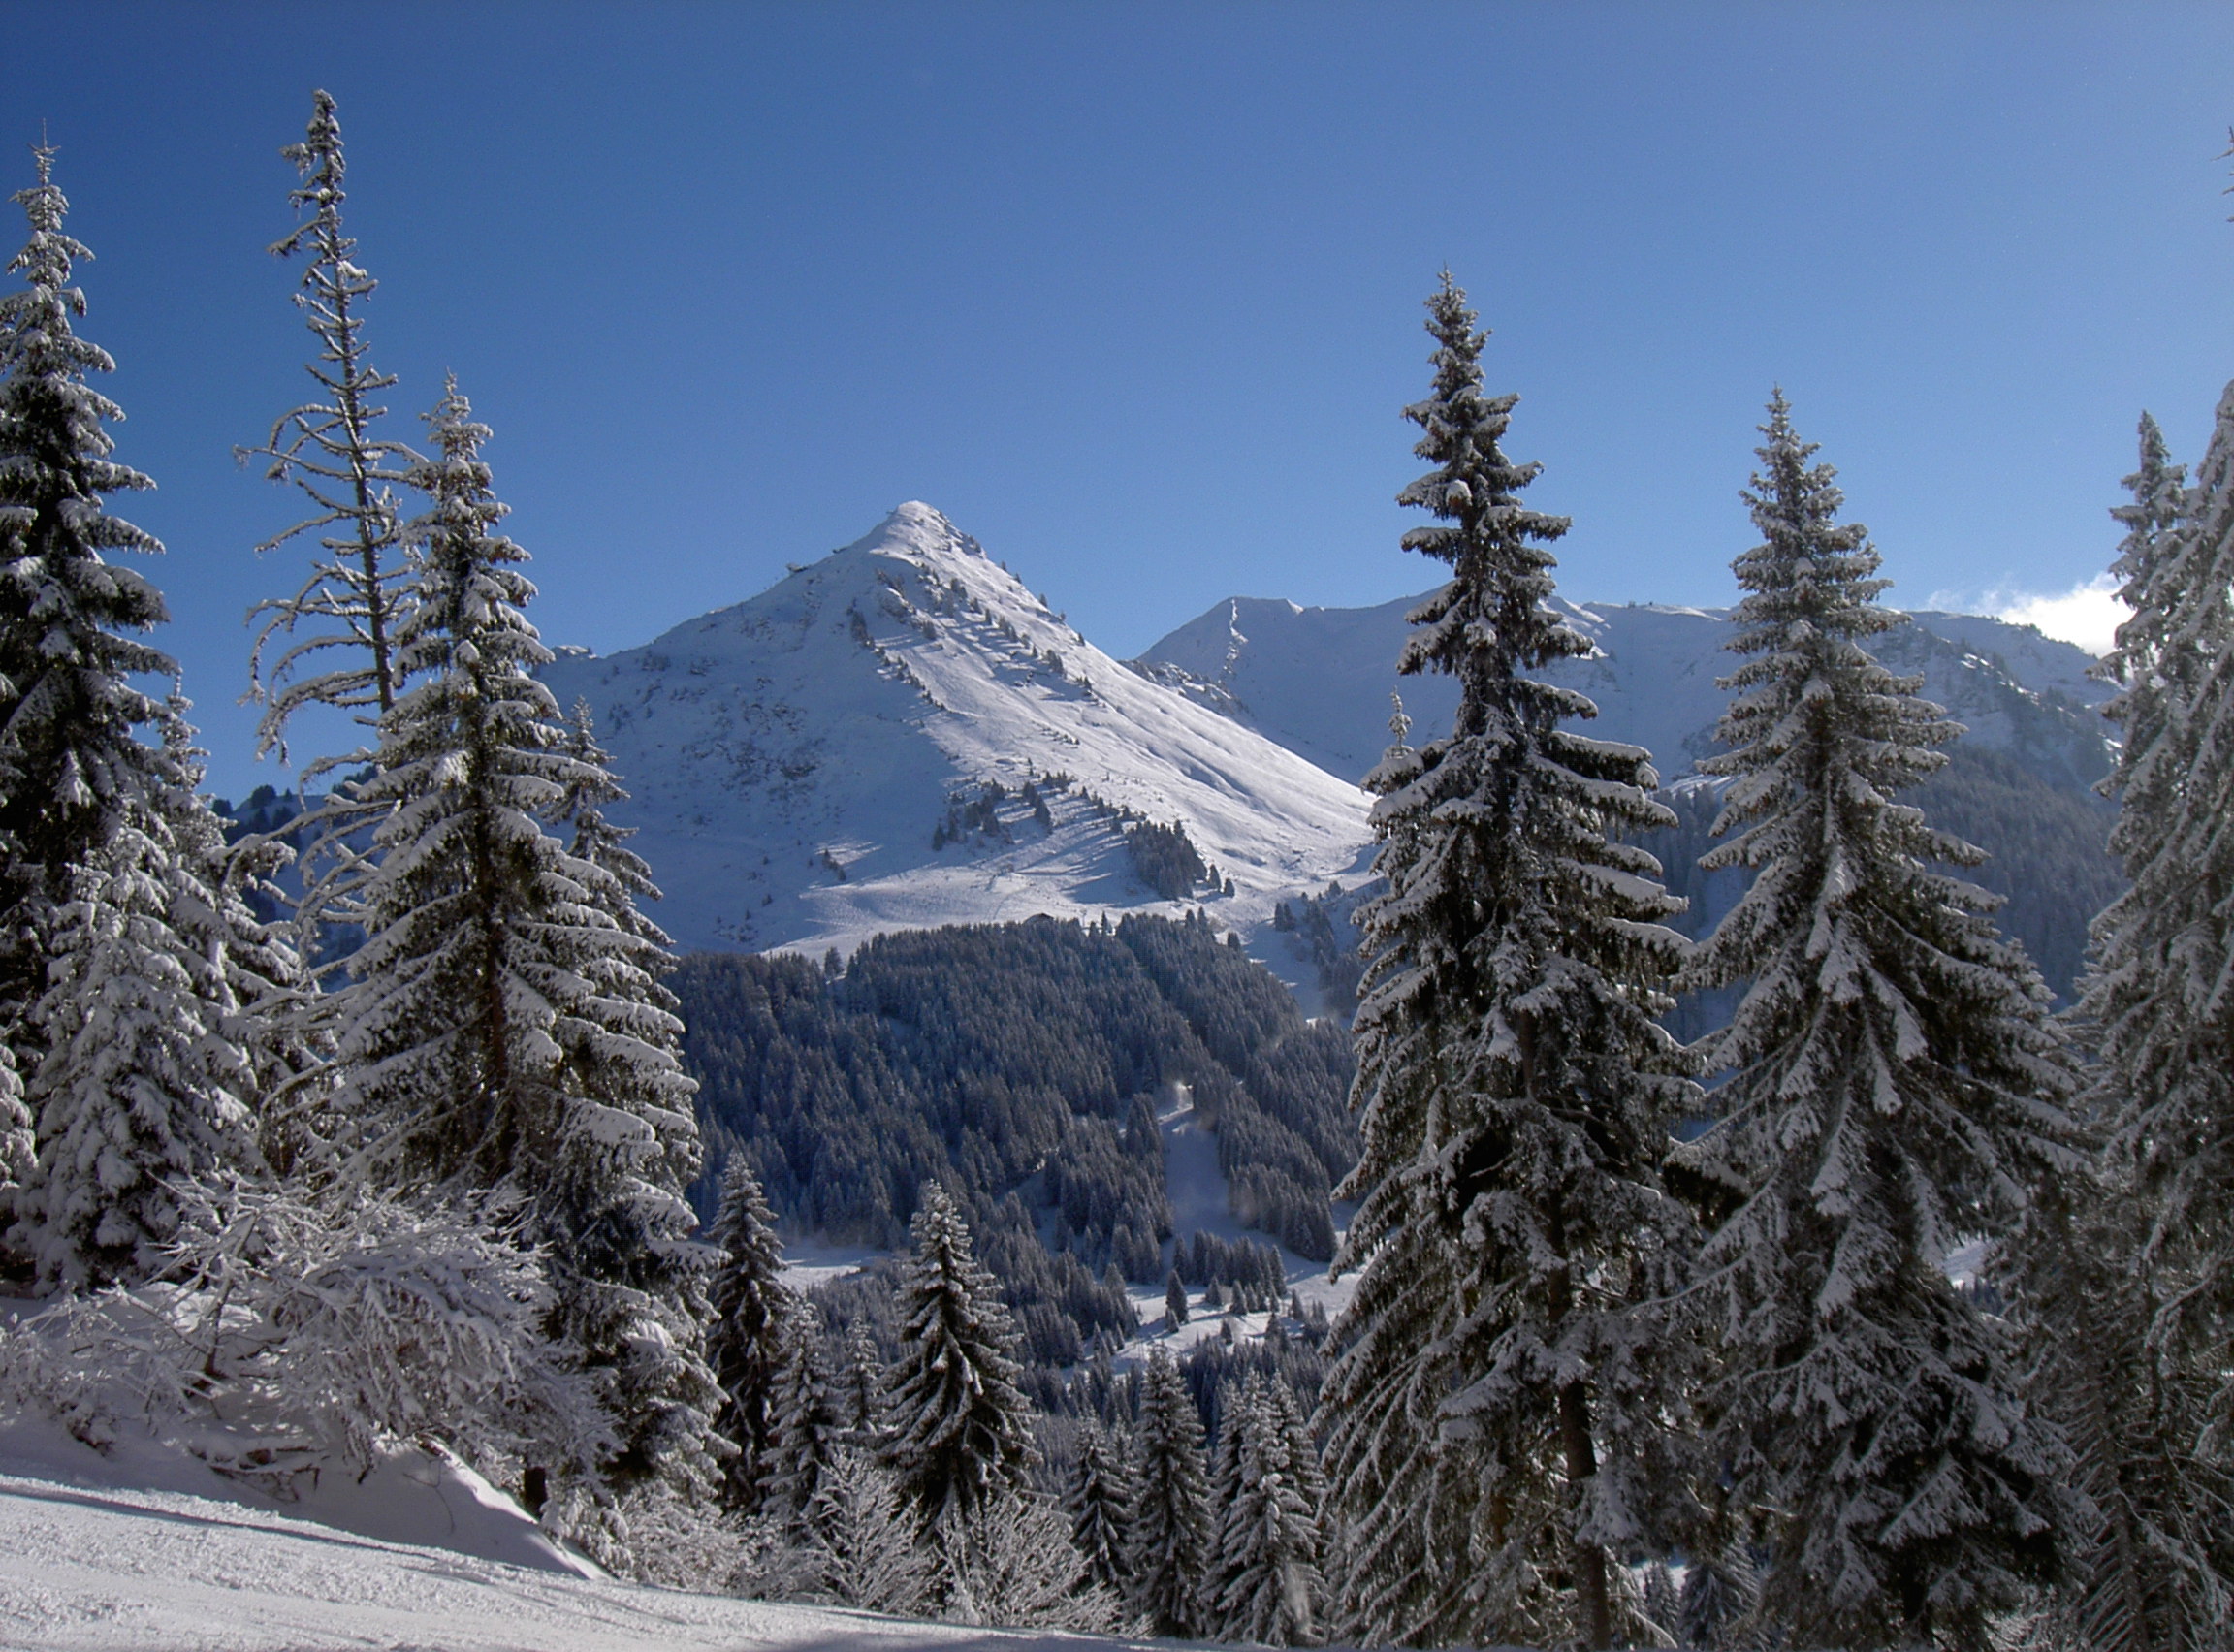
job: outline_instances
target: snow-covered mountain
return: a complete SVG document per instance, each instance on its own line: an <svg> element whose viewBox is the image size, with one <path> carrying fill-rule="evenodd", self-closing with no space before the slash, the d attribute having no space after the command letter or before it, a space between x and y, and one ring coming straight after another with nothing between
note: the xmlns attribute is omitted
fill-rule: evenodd
<svg viewBox="0 0 2234 1652"><path fill-rule="evenodd" d="M1150 647L1137 664L1156 679L1233 715L1335 775L1359 779L1388 745L1391 690L1399 690L1420 737L1449 727L1457 690L1449 677L1397 678L1393 668L1417 596L1366 608L1305 608L1289 601L1237 597L1220 603ZM1975 745L2008 752L2054 783L2086 784L2104 771L2107 727L2093 712L2109 690L2085 674L2090 656L2033 629L1987 618L1926 612L1872 645L1889 665L1924 674L1926 696L1949 707ZM1724 648L1732 633L1728 611L1644 605L1574 604L1557 605L1596 649L1590 657L1560 663L1546 674L1591 696L1601 712L1594 733L1644 745L1666 780L1679 778L1715 748L1712 732L1728 697L1714 683L1738 662Z"/></svg>
<svg viewBox="0 0 2234 1652"><path fill-rule="evenodd" d="M1265 925L1275 900L1355 874L1368 836L1359 791L1263 735L1105 655L934 508L908 502L866 537L796 571L761 595L681 624L648 645L609 656L563 655L544 675L563 706L585 696L633 801L614 813L643 831L636 842L669 895L654 914L685 948L843 950L880 931L1050 915L1086 917L1163 905L1139 876L1123 836L1128 819L1178 824L1233 893L1201 895L1218 920L1251 933Z"/></svg>

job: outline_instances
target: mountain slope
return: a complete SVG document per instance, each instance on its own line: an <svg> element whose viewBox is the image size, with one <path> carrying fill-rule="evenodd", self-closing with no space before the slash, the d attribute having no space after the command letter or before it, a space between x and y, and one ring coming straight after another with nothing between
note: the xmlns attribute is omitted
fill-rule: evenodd
<svg viewBox="0 0 2234 1652"><path fill-rule="evenodd" d="M637 842L670 896L655 914L686 949L849 948L876 933L951 923L1076 916L1160 905L1124 836L1131 824L1176 822L1232 894L1202 892L1219 922L1254 932L1280 896L1352 873L1367 836L1358 791L1253 730L1125 667L1094 647L933 508L909 502L865 538L800 569L761 595L680 625L647 646L606 657L561 656L543 675L564 706L586 696L633 802L614 814L643 831Z"/></svg>
<svg viewBox="0 0 2234 1652"><path fill-rule="evenodd" d="M2122 887L2118 869L2105 850L2111 809L2091 788L2107 770L2109 727L2097 712L2109 689L2086 674L2091 658L2075 647L1994 619L1927 612L1872 641L1887 664L1923 677L1923 691L1967 728L1947 768L1915 794L1935 824L1985 847L1993 858L1970 876L2007 899L2002 925L2025 943L2053 989L2067 996L2083 965L2088 922ZM1230 715L1344 778L1362 778L1387 745L1390 690L1400 688L1418 741L1449 728L1457 691L1449 677L1397 678L1394 666L1417 597L1357 609L1312 609L1282 601L1236 598L1219 604L1152 646L1134 669ZM1726 612L1655 606L1560 605L1570 622L1596 646L1590 657L1557 662L1545 675L1590 695L1601 713L1591 732L1646 746L1665 780L1678 787L1682 828L1647 842L1694 905L1678 926L1702 934L1734 902L1741 883L1700 878L1691 864L1710 843L1715 793L1694 778L1696 762L1717 749L1713 732L1728 696L1714 684L1739 662L1724 647L1733 633ZM1696 1034L1728 1006L1688 1005L1677 1025Z"/></svg>
<svg viewBox="0 0 2234 1652"><path fill-rule="evenodd" d="M1277 742L1345 778L1360 778L1387 747L1390 691L1401 690L1407 712L1421 731L1447 729L1456 703L1450 678L1398 678L1393 667L1407 629L1405 617L1422 598L1412 597L1359 609L1305 608L1280 600L1232 597L1174 630L1144 652L1136 668L1243 720ZM2106 770L2106 726L2093 712L2109 691L2085 674L2089 655L2030 629L1981 617L1918 613L1912 624L1878 639L1877 650L1890 665L1924 675L1926 696L1945 705L1969 728L1969 743L2008 752L2055 783L2090 783ZM1728 696L1714 683L1738 662L1723 647L1733 633L1725 611L1644 605L1577 605L1561 601L1556 606L1597 649L1588 658L1558 662L1545 675L1592 696L1601 714L1592 733L1645 745L1665 779L1678 778L1715 749L1713 730Z"/></svg>

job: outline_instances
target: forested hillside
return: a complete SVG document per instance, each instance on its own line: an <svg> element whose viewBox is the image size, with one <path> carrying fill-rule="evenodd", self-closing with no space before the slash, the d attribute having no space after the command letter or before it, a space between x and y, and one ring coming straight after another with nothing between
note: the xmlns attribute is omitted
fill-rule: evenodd
<svg viewBox="0 0 2234 1652"><path fill-rule="evenodd" d="M1305 1022L1286 988L1203 921L1133 917L1109 928L1050 920L892 934L865 945L843 969L791 956L693 955L672 980L686 1021L686 1063L698 1081L708 1165L692 1195L709 1215L729 1156L744 1153L786 1226L878 1246L900 1245L925 1181L937 1176L964 1201L982 1244L1044 1357L1127 1321L1121 1281L1161 1281L1171 1228L1157 1114L1191 1102L1214 1127L1239 1219L1311 1258L1330 1255L1329 1187L1355 1160L1356 1139L1344 1107L1351 1069L1346 1032L1331 1024ZM1066 1327L1034 1308L1051 1304Z"/></svg>

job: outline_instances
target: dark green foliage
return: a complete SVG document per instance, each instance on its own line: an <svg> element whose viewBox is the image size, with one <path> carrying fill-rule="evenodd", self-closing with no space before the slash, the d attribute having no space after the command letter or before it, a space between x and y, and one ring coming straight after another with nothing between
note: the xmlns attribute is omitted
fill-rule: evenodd
<svg viewBox="0 0 2234 1652"><path fill-rule="evenodd" d="M1189 1350L1177 1367L1206 1431L1215 1438L1223 1424L1222 1398L1229 1388L1237 1391L1253 1376L1284 1387L1293 1396L1301 1413L1308 1414L1316 1404L1326 1362L1317 1347L1305 1337L1285 1335L1229 1344L1221 1339L1206 1339Z"/></svg>
<svg viewBox="0 0 2234 1652"><path fill-rule="evenodd" d="M1294 931L1308 949L1322 990L1328 995L1329 1005L1347 1005L1355 1000L1363 966L1353 918L1359 895L1355 892L1346 896L1340 883L1334 882L1322 895L1302 897L1293 908L1283 902L1275 910L1274 928Z"/></svg>
<svg viewBox="0 0 2234 1652"><path fill-rule="evenodd" d="M1210 870L1178 820L1167 826L1145 821L1132 827L1124 834L1138 874L1149 887L1166 900L1183 900L1198 885L1211 880Z"/></svg>
<svg viewBox="0 0 2234 1652"><path fill-rule="evenodd" d="M972 838L989 839L1001 842L1012 842L1011 834L1000 816L999 808L1010 795L998 779L984 780L975 798L955 797L949 800L946 815L934 830L932 842L935 849ZM1035 806L1036 818L1046 814L1045 806L1035 790L1030 800Z"/></svg>
<svg viewBox="0 0 2234 1652"><path fill-rule="evenodd" d="M2004 935L2021 943L2061 1003L2070 1001L2085 964L2090 921L2126 887L2122 870L2109 853L2108 836L2115 810L2090 787L2072 781L2055 785L2016 757L1991 748L1957 746L1946 768L1916 789L1911 798L1941 829L1986 849L1988 860L1964 871L1969 880L2007 901L1995 917Z"/></svg>
<svg viewBox="0 0 2234 1652"><path fill-rule="evenodd" d="M1222 1160L1265 1227L1307 1255L1327 1254L1327 1188L1355 1149L1342 1103L1348 1081L1347 1039L1338 1028L1305 1023L1284 987L1197 920L1132 919L1111 930L1046 921L885 936L864 946L838 979L802 958L719 956L690 958L673 979L688 1025L685 1057L698 1078L711 1167L694 1191L704 1210L722 1160L739 1153L757 1169L775 1210L796 1226L884 1247L898 1243L921 1182L935 1176L953 1189L974 1228L983 1259L1004 1280L1033 1361L1068 1365L1098 1333L1131 1334L1133 1314L1110 1271L1148 1282L1164 1273L1161 1244L1171 1231L1153 1100L1182 1083L1220 1132ZM1042 1213L1052 1211L1052 1256L1038 1239Z"/></svg>
<svg viewBox="0 0 2234 1652"><path fill-rule="evenodd" d="M1029 1404L1017 1389L1016 1336L995 1277L975 1258L968 1225L945 1191L935 1182L926 1185L912 1225L913 1249L898 1302L904 1333L900 1358L886 1373L882 1458L927 1530L950 1516L973 1517L998 1496L1024 1486L1036 1456L1030 1440Z"/></svg>
<svg viewBox="0 0 2234 1652"><path fill-rule="evenodd" d="M1328 1208L1331 1185L1356 1160L1356 1127L1343 1105L1352 1068L1347 1032L1328 1021L1302 1022L1291 995L1277 980L1232 948L1206 947L1207 926L1197 915L1178 923L1128 917L1116 932L1217 1061L1242 1084L1195 1088L1195 1104L1212 1120L1236 1216L1311 1260L1327 1260L1333 1253Z"/></svg>
<svg viewBox="0 0 2234 1652"><path fill-rule="evenodd" d="M746 1160L739 1158L724 1167L720 1202L707 1236L721 1255L708 1288L712 1318L707 1333L706 1353L725 1400L716 1426L740 1451L727 1467L725 1492L732 1507L749 1513L757 1508L776 1421L774 1395L783 1356L782 1333L785 1317L794 1311L795 1295L781 1283L781 1255L769 1209Z"/></svg>

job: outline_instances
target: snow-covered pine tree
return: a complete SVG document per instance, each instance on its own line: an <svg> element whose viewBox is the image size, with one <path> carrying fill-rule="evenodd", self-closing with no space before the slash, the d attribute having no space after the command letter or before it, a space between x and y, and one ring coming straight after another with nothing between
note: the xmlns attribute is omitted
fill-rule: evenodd
<svg viewBox="0 0 2234 1652"><path fill-rule="evenodd" d="M558 1335L583 1349L594 1368L609 1369L613 1402L627 1434L627 1447L616 1467L622 1481L640 1479L666 1464L669 1478L685 1464L693 1486L711 1486L715 1457L731 1454L712 1423L726 1398L702 1351L705 1328L714 1316L707 1294L710 1254L691 1238L698 1223L684 1194L701 1165L702 1148L692 1101L697 1085L682 1070L680 1003L660 981L675 967L667 935L641 913L636 900L660 898L645 863L623 844L632 832L606 822L600 806L625 797L593 737L587 704L578 704L562 742L564 792L556 820L572 828L570 873L606 943L579 950L575 966L587 990L560 1016L555 1032L565 1054L565 1087L570 1094L557 1191L545 1200L540 1229L550 1244Z"/></svg>
<svg viewBox="0 0 2234 1652"><path fill-rule="evenodd" d="M841 1406L846 1431L846 1443L876 1454L885 1438L882 1417L882 1360L875 1338L864 1321L856 1320L848 1335Z"/></svg>
<svg viewBox="0 0 2234 1652"><path fill-rule="evenodd" d="M567 720L563 748L572 762L567 787L554 817L555 823L572 828L569 848L573 856L608 874L612 883L593 889L624 930L651 940L661 974L672 969L670 937L643 912L638 903L662 899L647 862L625 845L638 829L615 825L604 812L610 804L626 801L627 794L613 772L611 756L596 741L592 710L586 698L578 698ZM672 1013L677 1001L661 987L653 1001Z"/></svg>
<svg viewBox="0 0 2234 1652"><path fill-rule="evenodd" d="M2038 1353L2034 1390L2069 1436L2078 1458L2077 1483L2097 1509L2048 1622L2057 1644L2104 1652L2209 1645L2234 1614L2234 1440L2210 1420L2221 1414L2231 1230L2226 1219L2234 1090L2225 1068L2234 1045L2211 949L2226 945L2225 924L2207 892L2216 869L2190 810L2221 807L2226 779L2208 773L2209 686L2223 676L2230 614L2222 545L2234 455L2234 386L2192 497L2154 421L2144 414L2130 502L2112 513L2127 530L2113 568L2130 615L2096 672L2119 689L2106 709L2123 735L2108 789L2121 805L2110 842L2132 883L2093 923L2091 962L2073 1019L2098 1055L2086 1101L2090 1124L2108 1139L2097 1176L2037 1193L2052 1221L2024 1255Z"/></svg>
<svg viewBox="0 0 2234 1652"><path fill-rule="evenodd" d="M401 656L401 619L412 597L412 573L401 543L402 515L396 495L418 458L402 443L374 433L385 411L376 398L397 380L373 369L363 337L361 304L378 286L356 260L356 241L343 231L345 158L335 100L319 89L304 140L281 149L301 178L289 205L305 217L270 250L277 257L308 257L297 301L319 343L319 356L305 366L317 386L314 398L277 419L265 446L252 454L269 461L268 477L302 488L312 514L256 549L270 552L304 533L320 533L320 553L295 596L259 603L250 618L264 617L251 651L251 693L264 704L258 747L286 754L286 728L295 712L313 704L343 708L369 721L395 705L408 669ZM313 766L313 773L350 759L329 759ZM266 651L278 649L267 669Z"/></svg>
<svg viewBox="0 0 2234 1652"><path fill-rule="evenodd" d="M1375 1641L1614 1644L1607 1552L1661 1541L1681 1510L1682 1347L1653 1335L1635 1310L1669 1289L1691 1223L1658 1181L1672 1119L1691 1094L1675 1042L1653 1023L1684 943L1657 921L1676 910L1651 856L1615 839L1674 820L1645 791L1656 779L1643 749L1583 737L1561 725L1595 713L1586 698L1527 675L1590 646L1553 611L1550 544L1568 525L1520 503L1537 467L1511 462L1499 449L1516 397L1484 395L1476 319L1447 273L1428 304L1435 377L1431 396L1406 412L1425 432L1416 451L1437 467L1398 496L1440 519L1403 543L1451 566L1452 579L1415 612L1399 670L1455 675L1461 694L1452 732L1417 749L1397 745L1370 778L1384 892L1361 911L1368 964L1356 1026L1363 1155L1341 1195L1363 1200L1336 1264L1359 1275L1322 1397L1330 1478L1352 1540L1347 1632Z"/></svg>
<svg viewBox="0 0 2234 1652"><path fill-rule="evenodd" d="M1327 1485L1320 1451L1308 1419L1293 1391L1285 1382L1274 1379L1266 1384L1266 1403L1273 1425L1286 1441L1291 1480L1301 1495L1323 1546Z"/></svg>
<svg viewBox="0 0 2234 1652"><path fill-rule="evenodd" d="M1758 1577L1747 1552L1741 1543L1719 1554L1695 1554L1688 1564L1676 1604L1676 1623L1671 1627L1676 1645L1707 1652L1731 1652L1749 1643L1744 1627L1759 1603Z"/></svg>
<svg viewBox="0 0 2234 1652"><path fill-rule="evenodd" d="M255 1111L258 1157L272 1174L304 1186L323 1186L335 1175L334 1149L343 1130L332 1112L334 1078L331 1038L320 1026L315 983L295 943L294 924L259 917L252 892L275 911L283 903L272 878L294 856L291 847L272 838L227 845L222 824L201 795L205 753L193 746L184 696L173 694L164 725L165 743L180 783L169 789L162 814L175 845L171 923L188 948L210 966L200 986L220 1035L239 1047L248 1064L243 1095Z"/></svg>
<svg viewBox="0 0 2234 1652"><path fill-rule="evenodd" d="M1132 1530L1136 1490L1123 1455L1101 1425L1089 1419L1081 1430L1077 1455L1066 1496L1072 1543L1084 1558L1089 1575L1123 1599L1131 1594L1132 1578Z"/></svg>
<svg viewBox="0 0 2234 1652"><path fill-rule="evenodd" d="M225 977L224 953L200 950L173 922L181 888L210 900L167 822L138 802L127 807L125 824L77 871L73 895L48 924L48 986L30 1017L45 1053L29 1086L39 1132L36 1162L16 1194L11 1247L34 1261L42 1288L75 1291L144 1281L158 1272L182 1218L180 1181L256 1165L250 1058L236 1037L238 1006Z"/></svg>
<svg viewBox="0 0 2234 1652"><path fill-rule="evenodd" d="M2116 783L2122 808L2112 841L2134 885L2100 920L2094 937L2097 961L2081 1007L2095 1029L2105 1081L2115 1086L2109 1123L2112 1151L2153 1212L2143 1256L2176 1284L2177 1307L2154 1334L2204 1369L2228 1370L2234 1333L2234 968L2233 843L2224 828L2234 803L2234 385L2229 385L2179 529L2161 534L2146 579L2128 577L2127 597L2137 611L2104 666L2125 689L2109 708L2126 729Z"/></svg>
<svg viewBox="0 0 2234 1652"><path fill-rule="evenodd" d="M903 1340L899 1360L886 1374L884 1413L889 1433L881 1453L927 1530L968 1520L999 1494L1023 1491L1037 1455L1031 1441L1030 1404L1016 1387L1015 1331L994 1277L976 1262L967 1223L950 1195L937 1181L926 1183L911 1226L913 1250L898 1298Z"/></svg>
<svg viewBox="0 0 2234 1652"><path fill-rule="evenodd" d="M1167 1331L1183 1326L1188 1320L1188 1299L1185 1284L1175 1266L1167 1275L1165 1294L1165 1327Z"/></svg>
<svg viewBox="0 0 2234 1652"><path fill-rule="evenodd" d="M2036 971L1992 922L1993 897L1932 867L1984 858L1893 799L1945 763L1938 747L1961 731L1870 655L1868 641L1906 618L1877 605L1879 557L1860 526L1838 524L1835 475L1797 435L1778 393L1748 500L1764 543L1739 556L1734 697L1718 732L1728 751L1704 766L1733 778L1715 830L1737 833L1701 865L1753 869L1752 886L1697 952L1686 977L1701 988L1745 987L1730 1027L1705 1041L1711 1065L1729 1075L1715 1095L1719 1120L1684 1156L1706 1189L1711 1229L1692 1290L1724 1361L1710 1397L1712 1435L1734 1508L1757 1511L1766 1565L1757 1612L1763 1627L1801 1645L1985 1647L1988 1622L2051 1576L2075 1506L2059 1485L2063 1447L2024 1404L2007 1331L1948 1281L1947 1255L1966 1235L2009 1233L2042 1166L2070 1164L2072 1068Z"/></svg>
<svg viewBox="0 0 2234 1652"><path fill-rule="evenodd" d="M2069 1481L2092 1506L2093 1517L2075 1526L2069 1565L2034 1632L2038 1644L2063 1652L2185 1652L2188 1648L2223 1648L2234 1614L2234 1473L2212 1423L2220 1380L2183 1363L2151 1341L2166 1281L2140 1257L2150 1217L2130 1188L2093 1167L2034 1189L2035 1207L2011 1264L2033 1354L2028 1390L2034 1405L2062 1430L2076 1460Z"/></svg>
<svg viewBox="0 0 2234 1652"><path fill-rule="evenodd" d="M656 944L627 930L590 895L605 874L571 854L541 825L572 791L601 782L566 752L554 703L531 671L551 657L522 612L535 588L518 568L527 553L495 530L504 513L478 450L489 434L453 383L430 419L437 454L411 473L431 507L408 531L418 546L419 589L397 633L399 668L416 682L381 718L378 759L353 803L381 816L365 858L371 868L342 911L365 929L346 991L335 996L339 1064L367 1137L360 1159L387 1185L424 1190L504 1189L523 1197L531 1232L552 1247L553 1329L603 1377L626 1447L612 1469L623 1484L653 1471L695 1483L712 1472L707 1410L718 1400L700 1350L702 1277L678 1179L696 1159L671 1018L611 990L614 981L653 975Z"/></svg>
<svg viewBox="0 0 2234 1652"><path fill-rule="evenodd" d="M12 266L28 288L0 302L0 1015L30 1089L34 1160L21 1165L20 1102L9 1097L11 1248L35 1263L43 1287L75 1288L146 1277L180 1220L171 1179L254 1162L246 1107L254 1086L222 923L208 845L214 838L179 702L153 699L133 679L178 674L169 657L130 636L166 619L161 594L136 572L105 561L104 551L160 552L154 539L101 508L106 493L153 485L113 461L104 424L123 415L87 382L114 363L72 331L84 300L70 284L74 261L91 256L62 230L68 204L51 179L52 149L38 150L38 184L18 194L32 234Z"/></svg>
<svg viewBox="0 0 2234 1652"><path fill-rule="evenodd" d="M707 1336L707 1351L724 1398L718 1421L721 1433L740 1448L725 1477L726 1501L743 1513L756 1511L775 1423L774 1394L782 1359L782 1327L796 1298L781 1282L782 1264L771 1209L746 1157L733 1152L724 1165L719 1202L709 1238L722 1255L710 1288L712 1318Z"/></svg>
<svg viewBox="0 0 2234 1652"><path fill-rule="evenodd" d="M583 1011L561 1019L558 1029L573 1092L632 1116L645 1129L630 1129L630 1163L606 1176L607 1199L626 1202L632 1222L650 1221L631 1266L645 1272L642 1284L702 1322L703 1253L686 1238L696 1223L684 1192L701 1166L702 1147L692 1100L697 1087L682 1068L680 1002L661 981L675 967L669 936L643 914L638 903L661 898L645 862L624 845L635 830L613 825L603 808L627 796L612 773L609 754L596 745L589 705L578 701L563 740L565 790L555 822L572 828L569 848L582 899L633 945L598 949L583 966L591 996ZM619 1218L588 1211L585 1223L609 1225Z"/></svg>
<svg viewBox="0 0 2234 1652"><path fill-rule="evenodd" d="M1208 1454L1208 1508L1214 1534L1222 1533L1225 1513L1238 1493L1240 1473L1241 1414L1245 1406L1254 1406L1261 1400L1261 1376L1251 1371L1248 1382L1238 1382L1229 1375L1218 1382L1212 1414L1217 1424ZM1214 1536L1213 1558L1205 1584L1205 1599L1214 1608L1223 1585L1218 1539Z"/></svg>
<svg viewBox="0 0 2234 1652"><path fill-rule="evenodd" d="M1293 1457L1291 1439L1261 1376L1252 1372L1234 1407L1222 1415L1221 1432L1233 1434L1231 1484L1221 1513L1214 1620L1221 1639L1274 1646L1311 1645L1319 1639L1318 1616L1322 1583L1318 1568L1321 1533Z"/></svg>
<svg viewBox="0 0 2234 1652"><path fill-rule="evenodd" d="M177 679L176 662L137 637L168 617L155 586L106 554L161 552L156 539L102 508L106 494L153 487L146 477L112 461L113 442L102 427L124 416L89 380L115 367L106 351L75 334L72 318L84 314L84 295L72 285L73 263L92 255L62 229L69 205L51 176L54 149L37 152L38 183L15 196L29 219L29 239L8 268L25 278L26 288L0 300L0 1025L32 1041L16 1053L27 1076L44 1049L26 1018L46 990L44 936L56 908L73 898L76 874L125 828L127 807L173 784L167 753L135 736L163 723L165 704L137 685L140 679Z"/></svg>
<svg viewBox="0 0 2234 1652"><path fill-rule="evenodd" d="M1209 1510L1200 1416L1169 1353L1160 1347L1153 1349L1143 1374L1138 1436L1138 1484L1132 1534L1133 1603L1155 1635L1192 1639L1208 1628L1202 1594L1213 1557L1216 1533Z"/></svg>
<svg viewBox="0 0 2234 1652"><path fill-rule="evenodd" d="M819 1316L812 1306L795 1298L780 1320L780 1360L771 1396L771 1427L768 1448L762 1463L760 1510L793 1522L806 1522L815 1509L821 1481L841 1442L842 1421L819 1357Z"/></svg>
<svg viewBox="0 0 2234 1652"><path fill-rule="evenodd" d="M13 1191L30 1174L35 1159L36 1137L33 1118L24 1100L22 1084L12 1046L16 1040L13 1036L0 1038L0 1215L10 1210Z"/></svg>

